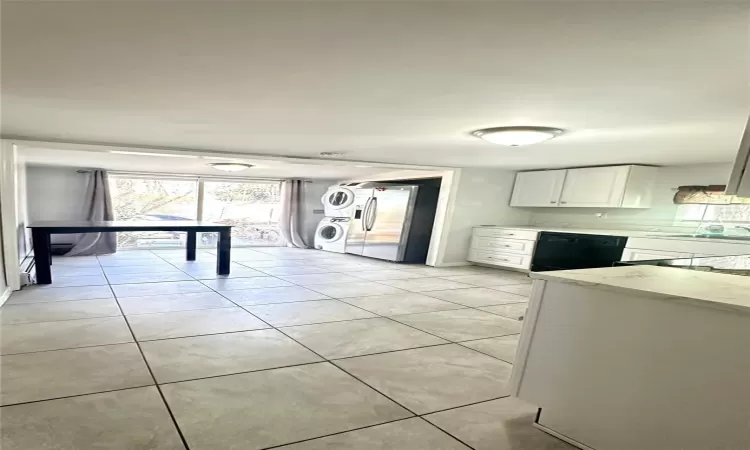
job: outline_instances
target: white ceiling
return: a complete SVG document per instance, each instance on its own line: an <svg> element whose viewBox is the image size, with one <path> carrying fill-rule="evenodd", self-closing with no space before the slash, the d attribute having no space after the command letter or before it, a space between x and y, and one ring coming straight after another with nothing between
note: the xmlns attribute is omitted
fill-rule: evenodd
<svg viewBox="0 0 750 450"><path fill-rule="evenodd" d="M284 179L291 178L341 180L364 178L393 170L393 167L376 166L368 167L359 167L355 165L336 162L327 163L319 161L287 161L241 157L224 159L226 154L221 159L207 158L195 152L172 152L178 154L195 156L190 158L111 153L105 150L71 150L67 148L20 145L21 157L24 162L33 165L61 166L80 169L93 168L114 171L140 172L170 174L188 174L253 178L263 178ZM239 172L222 172L211 167L210 163L224 163L234 161L255 166ZM160 154L171 154L164 152Z"/></svg>
<svg viewBox="0 0 750 450"><path fill-rule="evenodd" d="M456 166L527 168L618 163L678 164L732 161L748 112L750 53L748 34L750 8L747 3L539 2L306 2L98 2L3 3L2 17L2 134L42 139L311 157L322 151L343 151L349 160ZM555 126L570 130L569 134L545 143L521 148L498 147L467 135L472 129L518 124Z"/></svg>

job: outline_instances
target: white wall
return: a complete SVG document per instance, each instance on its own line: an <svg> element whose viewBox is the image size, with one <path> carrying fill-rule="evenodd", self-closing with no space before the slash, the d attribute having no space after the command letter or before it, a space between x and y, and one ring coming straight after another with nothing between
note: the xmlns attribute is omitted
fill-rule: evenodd
<svg viewBox="0 0 750 450"><path fill-rule="evenodd" d="M303 204L300 213L301 230L302 236L306 244L311 247L314 245L314 238L318 223L324 216L323 209L324 209L321 198L330 185L338 184L336 180L316 180L304 183L302 194L302 200Z"/></svg>
<svg viewBox="0 0 750 450"><path fill-rule="evenodd" d="M457 171L457 178L454 182L455 186L454 196L449 205L449 210L444 225L443 233L447 233L444 250L436 265L448 265L465 264L469 249L471 236L473 227L480 225L527 225L532 213L528 210L510 207L509 203L516 172L497 169L464 168Z"/></svg>
<svg viewBox="0 0 750 450"><path fill-rule="evenodd" d="M522 208L531 212L531 223L536 226L564 226L606 229L620 228L656 230L673 228L679 205L674 205L672 200L678 186L689 185L723 185L728 181L731 168L731 164L702 164L700 165L668 166L659 168L655 185L652 207L647 209L567 208ZM596 218L595 213L606 213L607 217L603 218Z"/></svg>
<svg viewBox="0 0 750 450"><path fill-rule="evenodd" d="M77 173L76 169L62 167L40 166L29 166L26 171L26 193L28 208L28 217L30 222L50 220L86 220L83 211L83 201L85 196L87 179L86 175ZM52 235L52 243L74 242L76 235Z"/></svg>

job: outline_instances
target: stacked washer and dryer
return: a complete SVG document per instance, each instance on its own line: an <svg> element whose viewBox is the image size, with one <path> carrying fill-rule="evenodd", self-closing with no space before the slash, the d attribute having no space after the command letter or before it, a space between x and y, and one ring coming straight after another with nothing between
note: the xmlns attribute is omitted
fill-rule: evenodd
<svg viewBox="0 0 750 450"><path fill-rule="evenodd" d="M344 253L397 262L424 263L428 253L442 179L412 180L412 185L395 182L365 182L331 186L322 198L325 215L317 227L314 244L317 249L333 252Z"/></svg>
<svg viewBox="0 0 750 450"><path fill-rule="evenodd" d="M314 244L315 248L326 251L340 253L345 253L347 238L351 221L351 214L354 207L355 194L352 188L342 185L335 185L330 187L321 199L324 206L324 212L325 216L318 225L315 235Z"/></svg>

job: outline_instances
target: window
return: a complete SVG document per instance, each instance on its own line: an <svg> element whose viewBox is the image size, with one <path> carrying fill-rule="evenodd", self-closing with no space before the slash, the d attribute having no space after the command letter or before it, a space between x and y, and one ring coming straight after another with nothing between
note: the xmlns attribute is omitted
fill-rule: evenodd
<svg viewBox="0 0 750 450"><path fill-rule="evenodd" d="M283 241L279 229L280 198L279 194L280 188L280 183L236 182L227 182L205 181L204 187L203 220L219 223L233 225L232 234L232 246L282 245ZM214 246L217 238L216 233L204 233L198 244L206 246Z"/></svg>
<svg viewBox="0 0 750 450"><path fill-rule="evenodd" d="M678 206L677 220L682 222L723 223L728 227L750 225L750 204L711 205L699 204L687 204Z"/></svg>
<svg viewBox="0 0 750 450"><path fill-rule="evenodd" d="M114 210L116 220L137 221L170 221L197 220L198 185L196 180L153 179L112 177L110 184ZM150 248L183 247L186 239L185 232L129 232L117 234L118 247L125 248Z"/></svg>
<svg viewBox="0 0 750 450"><path fill-rule="evenodd" d="M280 234L278 224L280 209L280 183L268 182L244 182L192 179L146 178L116 176L111 178L110 183L116 220L139 221L163 221L202 220L232 225L232 246L283 245L284 241ZM185 247L186 235L182 232L129 232L118 234L117 240L119 248L154 248ZM197 245L205 247L214 247L218 237L216 233L201 233Z"/></svg>

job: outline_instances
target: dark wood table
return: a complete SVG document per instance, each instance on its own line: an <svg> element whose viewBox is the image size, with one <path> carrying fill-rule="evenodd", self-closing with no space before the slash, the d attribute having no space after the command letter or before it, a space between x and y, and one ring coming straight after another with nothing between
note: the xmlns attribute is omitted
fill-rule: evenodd
<svg viewBox="0 0 750 450"><path fill-rule="evenodd" d="M35 258L36 275L38 284L51 284L51 244L50 235L55 234L69 234L113 232L156 231L174 231L187 232L186 260L193 262L196 258L197 232L218 232L219 236L217 247L217 275L230 275L231 226L197 221L160 221L156 222L146 221L46 221L34 223L28 226L32 232L33 247Z"/></svg>

